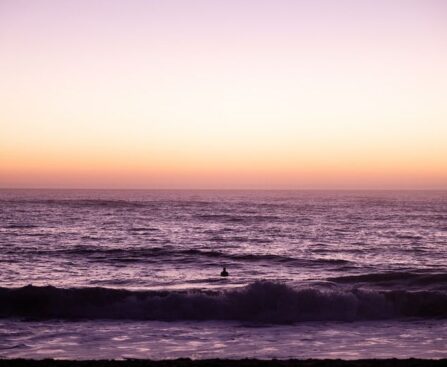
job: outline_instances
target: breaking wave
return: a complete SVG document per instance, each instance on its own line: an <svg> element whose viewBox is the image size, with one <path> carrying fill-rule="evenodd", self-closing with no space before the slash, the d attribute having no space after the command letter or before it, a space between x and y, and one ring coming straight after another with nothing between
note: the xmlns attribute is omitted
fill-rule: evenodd
<svg viewBox="0 0 447 367"><path fill-rule="evenodd" d="M425 291L414 292L406 291L371 291L356 289L347 291L323 290L315 288L295 289L285 284L261 281L239 289L223 291L191 291L187 292L171 291L135 291L104 288L74 288L66 289L49 286L45 287L28 286L20 288L0 288L0 318L46 319L121 319L170 321L193 320L228 320L269 323L294 323L302 321L342 321L396 319L411 317L424 318L447 318L447 292Z"/></svg>

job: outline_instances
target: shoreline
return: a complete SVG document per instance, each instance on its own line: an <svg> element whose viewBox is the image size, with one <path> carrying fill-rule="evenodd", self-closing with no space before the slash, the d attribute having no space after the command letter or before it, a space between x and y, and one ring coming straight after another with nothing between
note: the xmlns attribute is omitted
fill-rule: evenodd
<svg viewBox="0 0 447 367"><path fill-rule="evenodd" d="M159 360L139 359L117 360L65 360L43 359L38 360L34 359L0 359L0 367L53 367L116 367L202 367L271 367L275 366L286 367L328 367L332 366L339 367L423 367L429 366L441 367L447 367L447 359L417 359L413 358L405 359L362 359L354 360L332 359L296 359L280 360L274 359L270 360L252 359L210 359L194 360L187 358L179 358L181 359Z"/></svg>

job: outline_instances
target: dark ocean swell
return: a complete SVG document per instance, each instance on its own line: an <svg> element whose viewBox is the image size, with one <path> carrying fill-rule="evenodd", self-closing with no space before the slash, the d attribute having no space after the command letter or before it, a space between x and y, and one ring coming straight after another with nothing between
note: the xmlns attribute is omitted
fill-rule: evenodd
<svg viewBox="0 0 447 367"><path fill-rule="evenodd" d="M185 320L231 320L249 322L276 323L293 323L303 321L342 321L396 319L411 317L424 318L447 318L447 293L438 291L369 291L357 289L346 291L322 290L315 288L295 289L283 284L263 281L253 283L241 289L217 292L192 291L188 292L166 291L134 291L103 288L64 288L27 286L20 288L0 288L0 318L40 319L65 319L69 320L84 319L119 319L176 321Z"/></svg>
<svg viewBox="0 0 447 367"><path fill-rule="evenodd" d="M398 272L393 272L375 273L356 275L344 276L332 278L329 278L330 281L341 284L356 285L366 285L369 287L381 287L407 289L416 287L426 289L447 291L447 273L443 272L438 273L426 272L415 272L402 271Z"/></svg>
<svg viewBox="0 0 447 367"><path fill-rule="evenodd" d="M43 251L38 248L38 254L59 255L66 254L72 256L79 256L93 260L111 262L148 262L159 261L159 258L165 258L170 259L181 258L187 261L190 257L195 263L198 258L211 258L221 262L227 260L249 262L266 262L285 263L299 265L316 266L320 264L349 264L348 260L339 259L317 258L311 258L305 259L273 254L235 253L228 253L221 251L194 249L176 249L169 246L161 247L120 249L118 248L107 248L80 246L78 247L53 251Z"/></svg>

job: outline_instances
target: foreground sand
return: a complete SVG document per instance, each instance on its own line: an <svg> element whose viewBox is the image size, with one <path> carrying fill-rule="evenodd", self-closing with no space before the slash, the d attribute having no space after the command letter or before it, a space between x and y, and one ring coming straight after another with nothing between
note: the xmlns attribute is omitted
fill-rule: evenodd
<svg viewBox="0 0 447 367"><path fill-rule="evenodd" d="M426 366L447 367L447 359L440 360L408 359L371 359L347 361L345 360L320 360L316 359L300 360L258 360L254 359L232 360L217 359L201 360L180 359L159 361L143 360L108 361L109 360L85 361L65 361L48 359L44 360L6 359L0 359L0 367L6 366L19 367L68 367L75 366L86 367L88 366L95 367L172 367L176 366L183 367L206 367L210 366L223 367L271 367L275 366L288 367L296 366L309 367L367 367L371 366L378 367L424 367Z"/></svg>

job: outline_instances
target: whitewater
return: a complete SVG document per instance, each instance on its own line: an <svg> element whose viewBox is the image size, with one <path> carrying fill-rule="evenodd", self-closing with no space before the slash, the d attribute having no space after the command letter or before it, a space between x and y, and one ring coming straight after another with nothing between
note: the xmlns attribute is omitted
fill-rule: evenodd
<svg viewBox="0 0 447 367"><path fill-rule="evenodd" d="M110 358L276 358L343 358L398 357L447 358L447 191L215 191L11 190L0 190L0 357L65 358L83 359ZM227 279L219 276L224 265L231 274Z"/></svg>

